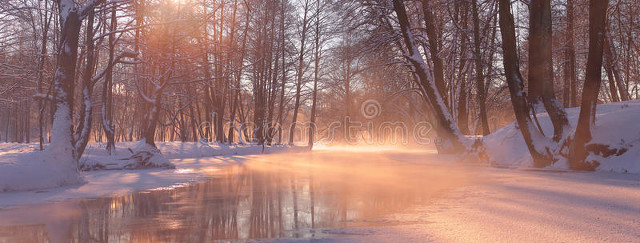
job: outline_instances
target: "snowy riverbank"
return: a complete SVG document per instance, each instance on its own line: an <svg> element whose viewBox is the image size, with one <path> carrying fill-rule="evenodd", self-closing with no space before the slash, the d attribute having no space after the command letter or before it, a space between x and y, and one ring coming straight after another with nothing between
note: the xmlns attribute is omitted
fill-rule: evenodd
<svg viewBox="0 0 640 243"><path fill-rule="evenodd" d="M132 154L127 148L136 146L137 142L117 143L117 152L110 157L104 149L104 144L94 143L89 145L80 163L82 168L93 168L100 167L111 172L104 171L80 172L81 177L72 169L64 168L57 164L45 163L44 159L49 154L37 150L38 144L0 143L0 193L4 194L0 202L0 206L5 205L2 201L10 197L11 192L28 191L35 193L61 191L66 190L70 187L81 188L94 183L108 183L98 181L106 176L113 178L122 178L109 183L110 190L122 191L154 188L172 185L176 182L190 182L175 174L186 174L192 177L203 173L183 173L187 170L197 170L211 165L203 165L195 163L201 158L220 156L226 156L215 161L214 166L224 165L231 161L241 161L236 156L262 154L262 146L250 145L231 145L205 144L197 142L158 142L157 146L169 163L175 165L176 169L163 171L163 169L149 169L137 171L125 170L116 171L115 169L122 169L124 159ZM280 145L278 146L265 147L264 153L291 152L299 151L307 148ZM117 188L118 181L126 181L127 175L134 175L141 177L140 186L122 184L122 188ZM104 194L99 190L94 193L85 194L80 192L79 196L96 196ZM144 176L150 176L156 179L158 183L149 182L145 184ZM55 189L61 187L68 187L66 189Z"/></svg>
<svg viewBox="0 0 640 243"><path fill-rule="evenodd" d="M169 160L174 159L197 158L201 158L219 156L244 155L263 154L263 147L256 145L243 145L233 144L233 145L214 143L188 142L156 142L157 147L165 158ZM87 153L80 161L82 170L103 170L124 169L127 160L124 160L132 155L130 148L135 148L139 142L123 142L117 144L116 153L110 156L105 149L106 144L102 143L96 143L90 144L87 149ZM304 150L306 148L300 147L293 147L285 145L264 146L264 154L283 152L288 152Z"/></svg>
<svg viewBox="0 0 640 243"><path fill-rule="evenodd" d="M586 159L598 161L601 165L595 170L600 171L627 173L640 173L640 127L640 100L622 102L598 105L595 126L592 133L593 138L590 144L596 144L609 145L611 149L626 151L620 155L612 154L591 155ZM520 132L515 122L502 128L483 138L488 155L495 166L513 168L533 168L533 162ZM538 119L543 131L548 136L553 135L553 126L546 113L540 113ZM575 129L580 108L566 108L570 125ZM553 169L567 169L568 165L563 161L552 165Z"/></svg>

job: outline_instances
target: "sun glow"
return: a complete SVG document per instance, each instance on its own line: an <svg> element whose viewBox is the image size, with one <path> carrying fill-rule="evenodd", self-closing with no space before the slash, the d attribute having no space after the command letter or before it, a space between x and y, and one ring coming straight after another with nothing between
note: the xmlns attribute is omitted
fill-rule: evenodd
<svg viewBox="0 0 640 243"><path fill-rule="evenodd" d="M349 152L376 152L397 151L401 151L408 152L412 150L403 147L397 146L371 145L314 145L313 150L316 151L326 151ZM423 152L426 150L422 149L421 152Z"/></svg>
<svg viewBox="0 0 640 243"><path fill-rule="evenodd" d="M188 0L169 0L172 4L181 5L182 5L186 3L187 3Z"/></svg>
<svg viewBox="0 0 640 243"><path fill-rule="evenodd" d="M395 147L379 146L372 146L362 145L358 146L340 145L331 146L323 145L317 145L319 146L314 146L313 150L322 151L337 151L358 152L367 152L388 151L395 150L400 149Z"/></svg>

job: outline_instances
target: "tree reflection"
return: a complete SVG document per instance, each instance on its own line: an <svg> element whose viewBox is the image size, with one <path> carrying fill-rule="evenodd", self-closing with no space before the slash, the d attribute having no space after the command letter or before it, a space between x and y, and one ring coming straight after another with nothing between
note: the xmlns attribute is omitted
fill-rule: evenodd
<svg viewBox="0 0 640 243"><path fill-rule="evenodd" d="M370 161L344 160L338 163L319 155L306 155L296 159L268 160L256 161L226 168L212 180L169 190L154 190L113 197L70 201L38 206L42 208L62 208L73 211L62 220L58 217L46 219L47 212L37 219L10 226L0 226L0 241L19 242L26 238L28 242L45 242L55 234L67 234L70 242L117 242L124 241L147 242L204 242L223 239L273 238L284 237L314 237L316 233L309 228L321 228L371 224L371 220L385 213L401 211L411 205L422 202L459 183L465 175L419 165L400 165ZM6 214L27 214L28 208L0 212L0 219ZM50 227L52 221L57 223L58 227ZM60 222L66 222L64 227L59 227Z"/></svg>

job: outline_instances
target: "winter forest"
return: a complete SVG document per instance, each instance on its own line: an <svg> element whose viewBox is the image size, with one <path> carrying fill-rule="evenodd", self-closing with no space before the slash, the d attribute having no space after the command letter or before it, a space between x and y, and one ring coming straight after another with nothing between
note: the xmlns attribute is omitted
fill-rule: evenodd
<svg viewBox="0 0 640 243"><path fill-rule="evenodd" d="M3 0L0 4L0 241L52 242L135 241L204 242L215 240L281 239L380 242L407 241L437 241L489 242L504 241L556 241L638 241L640 186L640 90L640 3L636 0ZM371 222L425 204L424 198L441 203L440 193L470 195L470 199L448 202L468 209L404 215L390 229ZM31 207L65 208L68 217L37 215ZM544 216L568 212L577 205L589 213L567 213L560 223ZM508 215L530 231L514 231L500 218ZM127 222L146 219L146 225L126 228ZM185 199L194 210L164 205L174 205ZM415 219L446 222L423 227ZM617 223L590 223L591 218L607 218ZM172 221L180 230L153 221L159 219ZM527 222L521 212L531 211L537 216ZM592 230L603 226L609 238ZM507 205L503 201L511 196L521 198ZM541 226L550 225L558 232L551 234ZM451 226L461 229L455 233L446 233ZM467 222L453 216L465 213ZM407 199L397 205L392 198ZM166 220L165 214L181 215ZM166 230L159 234L148 227Z"/></svg>

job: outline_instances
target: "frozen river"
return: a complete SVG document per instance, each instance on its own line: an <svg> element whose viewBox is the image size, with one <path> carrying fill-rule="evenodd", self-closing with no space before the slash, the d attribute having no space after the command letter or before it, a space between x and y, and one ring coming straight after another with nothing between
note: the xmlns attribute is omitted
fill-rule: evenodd
<svg viewBox="0 0 640 243"><path fill-rule="evenodd" d="M608 240L613 241L640 240L640 181L636 175L597 173L552 173L498 169L480 165L457 163L450 158L425 152L405 151L348 151L328 150L303 153L253 156L242 163L219 170L209 180L178 187L149 190L108 197L72 199L56 202L0 209L0 242L170 242L209 242L215 240L243 240L247 239L296 240L318 239L340 241L516 241L550 240L555 241Z"/></svg>

